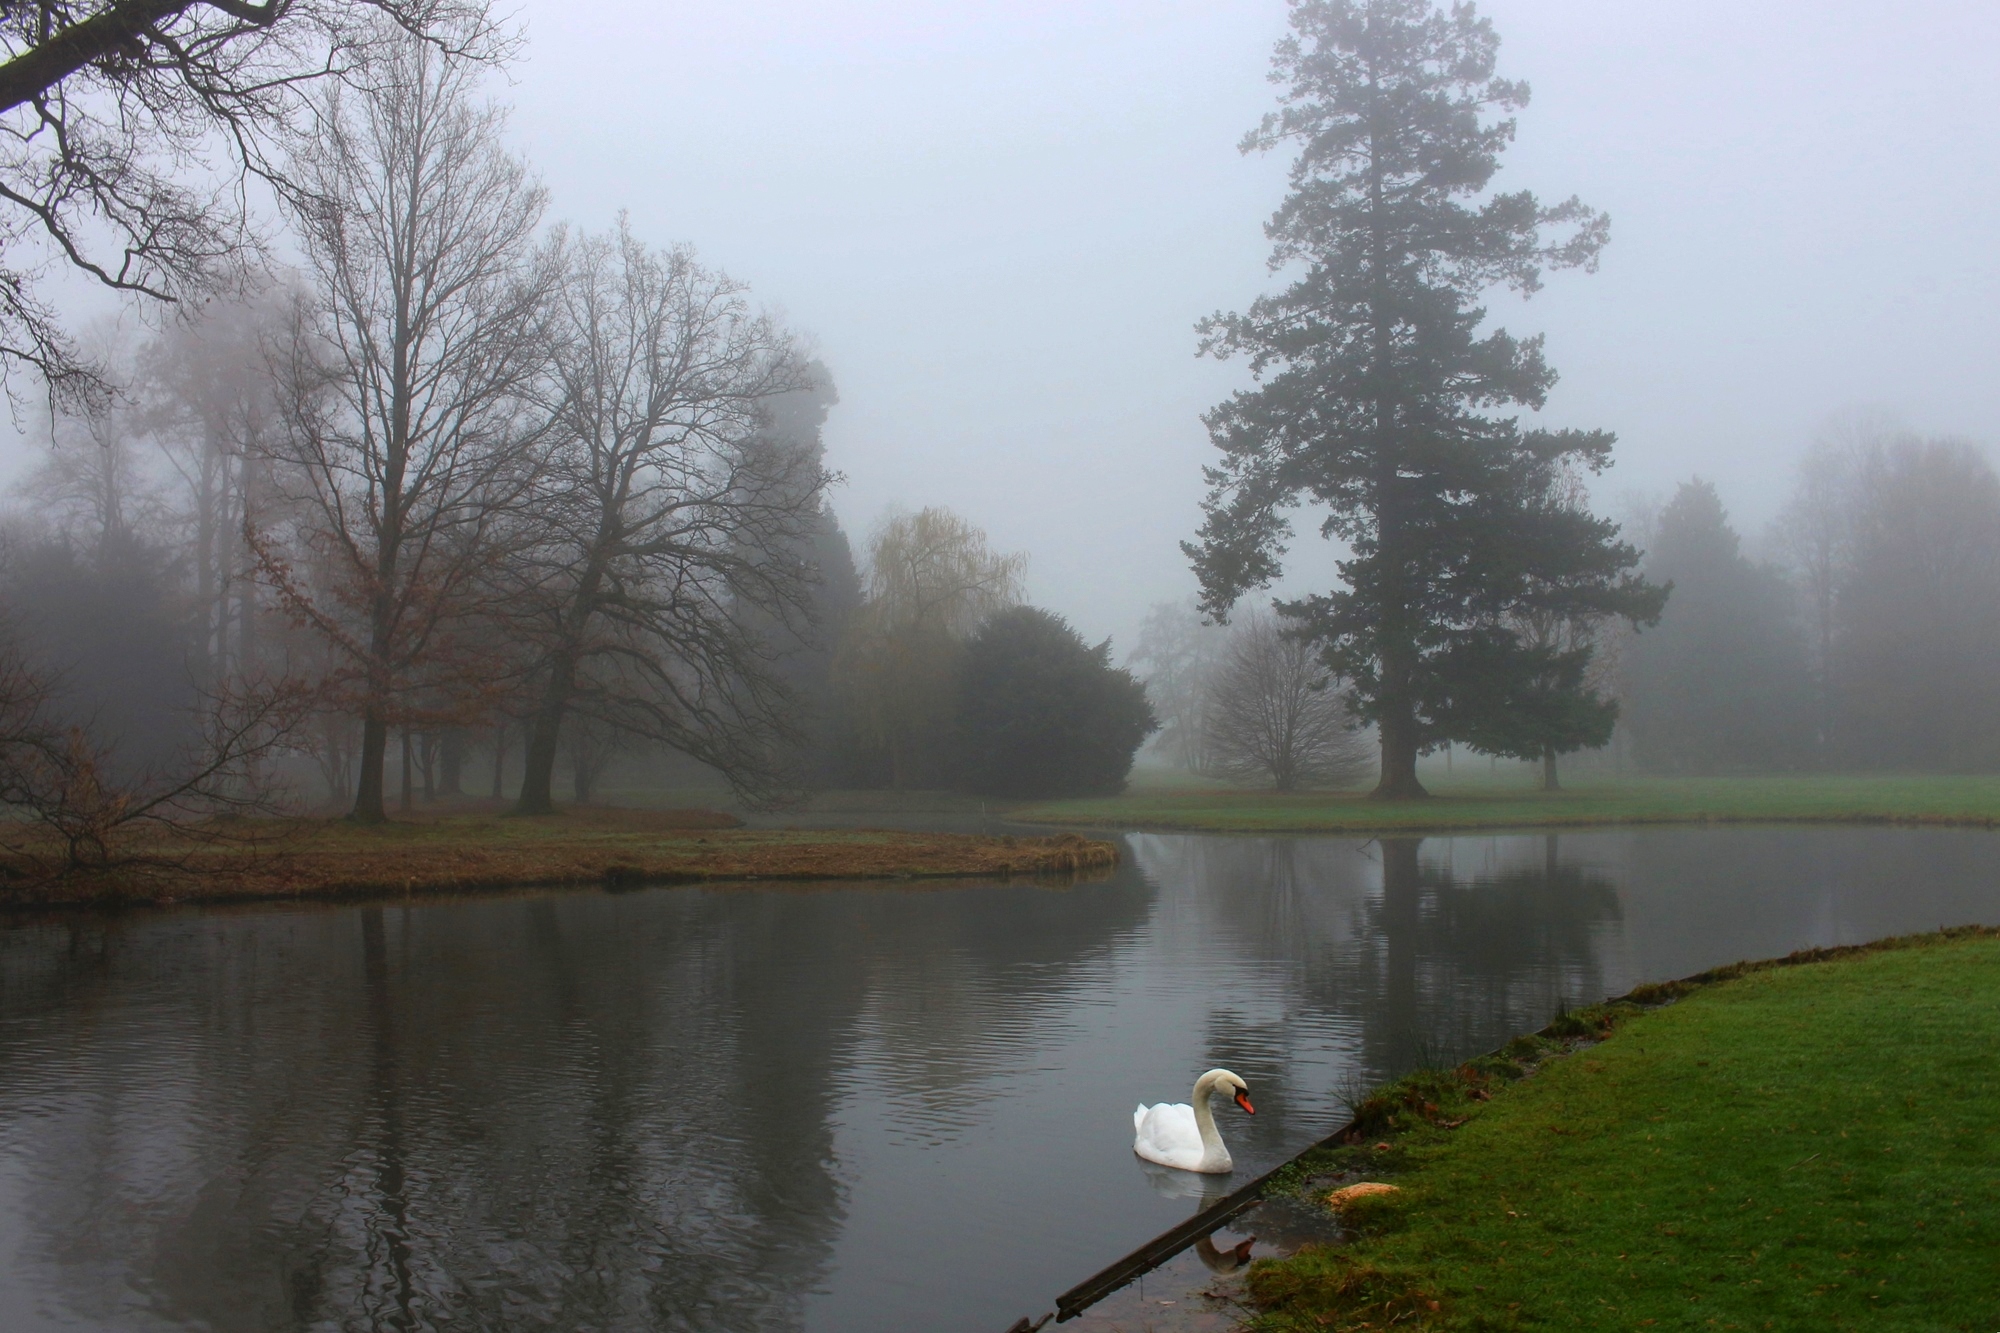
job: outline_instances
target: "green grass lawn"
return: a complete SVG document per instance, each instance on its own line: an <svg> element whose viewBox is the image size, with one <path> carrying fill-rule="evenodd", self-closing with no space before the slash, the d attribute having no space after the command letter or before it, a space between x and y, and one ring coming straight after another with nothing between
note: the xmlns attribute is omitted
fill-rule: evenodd
<svg viewBox="0 0 2000 1333"><path fill-rule="evenodd" d="M1753 971L1624 1018L1604 1041L1540 1063L1531 1077L1511 1082L1492 1065L1414 1079L1372 1104L1389 1147L1346 1150L1350 1170L1397 1184L1403 1192L1353 1207L1354 1243L1253 1268L1251 1286L1266 1310L1252 1327L1271 1333L1329 1329L1567 1329L1990 1330L2000 1326L2000 938L1960 933L1815 963Z"/></svg>
<svg viewBox="0 0 2000 1333"><path fill-rule="evenodd" d="M1011 816L1025 820L1094 826L1236 831L1334 831L1378 834L1474 829L1720 821L1743 822L1925 822L1990 825L2000 821L2000 775L1815 775L1762 777L1591 779L1552 793L1471 777L1430 781L1433 798L1427 801L1380 803L1357 793L1278 794L1237 790L1137 789L1119 797L1052 801L1016 807Z"/></svg>

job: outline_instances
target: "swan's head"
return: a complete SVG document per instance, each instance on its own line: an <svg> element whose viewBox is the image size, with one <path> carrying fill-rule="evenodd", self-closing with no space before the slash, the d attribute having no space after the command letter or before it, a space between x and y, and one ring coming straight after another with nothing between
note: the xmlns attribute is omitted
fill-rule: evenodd
<svg viewBox="0 0 2000 1333"><path fill-rule="evenodd" d="M1248 1094L1247 1084L1239 1076L1225 1069L1214 1069L1203 1075L1197 1084L1197 1095L1203 1096L1226 1092L1245 1113L1254 1115L1255 1111Z"/></svg>

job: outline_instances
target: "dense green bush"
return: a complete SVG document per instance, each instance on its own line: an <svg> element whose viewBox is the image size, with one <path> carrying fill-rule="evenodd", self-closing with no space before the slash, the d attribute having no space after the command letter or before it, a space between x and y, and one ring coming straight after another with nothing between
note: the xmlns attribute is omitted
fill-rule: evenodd
<svg viewBox="0 0 2000 1333"><path fill-rule="evenodd" d="M1130 672L1111 666L1109 640L1091 648L1059 615L1031 607L1014 607L991 616L968 642L960 684L956 752L958 784L969 791L999 796L1039 797L1117 793L1123 789L1136 749L1158 725L1141 684Z"/></svg>

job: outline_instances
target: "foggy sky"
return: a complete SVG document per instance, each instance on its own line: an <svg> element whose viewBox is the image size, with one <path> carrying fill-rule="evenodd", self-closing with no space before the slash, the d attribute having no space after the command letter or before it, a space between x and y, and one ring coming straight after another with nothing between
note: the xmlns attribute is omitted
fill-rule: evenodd
<svg viewBox="0 0 2000 1333"><path fill-rule="evenodd" d="M729 5L524 0L525 58L512 70L513 136L552 189L552 216L602 229L622 207L651 242L689 241L815 341L843 396L829 424L830 463L847 477L834 502L857 545L885 511L944 503L985 527L1001 548L1030 552L1029 595L1125 653L1147 603L1193 591L1177 542L1194 533L1209 447L1198 414L1245 379L1240 367L1195 359L1194 320L1272 289L1261 225L1283 193L1284 157L1242 158L1234 144L1273 103L1267 56L1286 26L1283 0L741 0ZM1612 214L1613 238L1598 275L1557 274L1531 303L1495 296L1492 317L1518 333L1543 331L1561 379L1542 420L1619 432L1618 466L1596 487L1601 510L1698 474L1716 481L1742 529L1763 526L1814 423L1842 405L1885 405L1917 427L1992 443L2000 433L2000 259L2000 5L1967 2L1764 4L1622 0L1492 0L1504 72L1535 89L1497 185L1583 199ZM1325 585L1329 554L1313 536L1296 548L1300 583Z"/></svg>
<svg viewBox="0 0 2000 1333"><path fill-rule="evenodd" d="M832 464L848 476L835 504L857 539L890 507L946 503L986 527L1001 546L1031 552L1030 595L1125 649L1145 603L1193 589L1176 543L1195 529L1208 445L1197 415L1242 380L1239 368L1195 360L1191 323L1208 310L1239 307L1270 286L1260 225L1282 195L1283 159L1240 157L1234 144L1273 102L1263 72L1286 18L1282 0L752 0L727 7L536 1L524 8L529 56L515 73L516 129L567 216L599 226L624 206L644 236L692 241L816 339L844 397L829 426ZM1918 427L1991 440L2000 421L1999 306L2000 5L1769 4L1495 0L1504 71L1535 89L1499 183L1560 198L1574 192L1613 215L1613 241L1598 275L1560 274L1530 303L1495 297L1493 318L1520 332L1543 330L1562 380L1543 415L1551 425L1605 426L1620 433L1619 463L1597 488L1601 506L1699 474L1717 481L1743 527L1769 518L1799 447L1822 415L1847 403L1890 406ZM1302 572L1327 568L1316 538L1300 551Z"/></svg>

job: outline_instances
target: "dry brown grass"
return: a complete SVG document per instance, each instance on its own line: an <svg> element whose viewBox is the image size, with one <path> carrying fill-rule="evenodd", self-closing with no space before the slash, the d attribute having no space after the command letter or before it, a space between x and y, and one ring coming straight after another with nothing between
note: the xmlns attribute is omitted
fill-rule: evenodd
<svg viewBox="0 0 2000 1333"><path fill-rule="evenodd" d="M38 879L24 860L0 860L0 904L20 906L76 903L278 899L450 893L487 889L757 880L862 880L1076 875L1106 872L1117 865L1117 847L1071 833L1043 839L875 830L744 829L732 816L711 811L642 811L597 809L523 820L489 812L414 818L371 828L327 818L238 822L216 840L138 845L126 849L132 860L98 874Z"/></svg>

